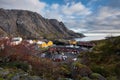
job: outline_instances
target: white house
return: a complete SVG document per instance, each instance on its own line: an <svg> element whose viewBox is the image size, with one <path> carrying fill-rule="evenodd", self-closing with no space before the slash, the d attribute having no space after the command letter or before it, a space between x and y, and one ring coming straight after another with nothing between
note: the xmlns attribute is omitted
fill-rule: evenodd
<svg viewBox="0 0 120 80"><path fill-rule="evenodd" d="M38 46L39 45L45 43L42 41L37 41Z"/></svg>
<svg viewBox="0 0 120 80"><path fill-rule="evenodd" d="M11 39L11 45L19 45L22 41L23 39L20 37L15 37Z"/></svg>
<svg viewBox="0 0 120 80"><path fill-rule="evenodd" d="M35 42L32 40L28 40L26 41L30 44L33 44Z"/></svg>

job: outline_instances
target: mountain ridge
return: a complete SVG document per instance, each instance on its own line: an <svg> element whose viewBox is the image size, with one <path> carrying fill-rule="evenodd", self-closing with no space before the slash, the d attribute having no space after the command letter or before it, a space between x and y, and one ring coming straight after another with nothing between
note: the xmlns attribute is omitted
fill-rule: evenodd
<svg viewBox="0 0 120 80"><path fill-rule="evenodd" d="M41 37L48 38L71 38L82 37L85 35L78 33L76 33L66 28L66 27L63 22L59 22L58 20L54 19L47 19L43 17L39 14L35 12L24 10L18 10L14 9L16 10L11 9L13 10L4 9L0 9L0 36L20 36L24 38L29 38L27 37L33 38L37 38Z"/></svg>

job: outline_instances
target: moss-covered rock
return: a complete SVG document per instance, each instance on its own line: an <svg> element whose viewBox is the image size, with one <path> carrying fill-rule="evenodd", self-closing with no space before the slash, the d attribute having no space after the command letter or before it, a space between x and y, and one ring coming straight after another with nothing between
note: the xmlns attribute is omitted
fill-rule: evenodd
<svg viewBox="0 0 120 80"><path fill-rule="evenodd" d="M73 70L72 74L76 76L78 76L78 75L82 77L86 77L90 75L92 72L90 68L85 65L78 63L80 62L76 62L74 63L73 64Z"/></svg>
<svg viewBox="0 0 120 80"><path fill-rule="evenodd" d="M31 76L31 75L27 73L22 70L18 69L6 68L8 69L0 68L0 80L43 80L38 76Z"/></svg>
<svg viewBox="0 0 120 80"><path fill-rule="evenodd" d="M92 80L88 77L83 77L79 80Z"/></svg>
<svg viewBox="0 0 120 80"><path fill-rule="evenodd" d="M100 80L106 80L103 76L97 73L92 73L90 76L91 79Z"/></svg>
<svg viewBox="0 0 120 80"><path fill-rule="evenodd" d="M10 73L8 69L4 69L0 70L0 77L2 78L6 78L9 73Z"/></svg>

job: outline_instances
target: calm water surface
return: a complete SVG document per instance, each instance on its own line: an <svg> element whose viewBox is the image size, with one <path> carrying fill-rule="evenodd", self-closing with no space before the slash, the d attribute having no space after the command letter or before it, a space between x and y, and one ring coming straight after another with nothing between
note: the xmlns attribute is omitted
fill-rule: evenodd
<svg viewBox="0 0 120 80"><path fill-rule="evenodd" d="M111 33L113 34L109 33L82 33L86 36L88 37L81 38L77 38L74 40L79 41L89 41L96 40L100 40L104 39L109 36L109 37L112 36L120 36L120 33Z"/></svg>

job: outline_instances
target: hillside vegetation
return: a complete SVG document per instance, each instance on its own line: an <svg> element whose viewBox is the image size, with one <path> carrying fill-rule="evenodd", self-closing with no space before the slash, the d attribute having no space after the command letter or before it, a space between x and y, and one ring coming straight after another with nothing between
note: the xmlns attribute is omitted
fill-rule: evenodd
<svg viewBox="0 0 120 80"><path fill-rule="evenodd" d="M93 49L93 51L91 52L82 53L79 57L79 58L83 58L83 56L86 56L88 61L90 62L88 64L87 60L85 64L84 62L84 64L88 65L91 70L96 73L98 73L102 75L108 79L106 80L120 80L120 37L116 37L114 38L109 38L105 40L98 41L96 42L97 44Z"/></svg>
<svg viewBox="0 0 120 80"><path fill-rule="evenodd" d="M71 61L63 63L56 63L54 62L50 59L41 58L35 55L35 51L32 49L30 49L23 44L23 43L14 47L15 46L11 46L7 45L5 40L1 40L0 43L0 45L4 43L5 47L3 50L1 47L0 52L0 80L120 80L120 37L115 37L117 38L111 38L106 40L98 41L95 43L97 44L93 49L91 52L83 52L79 54L78 59L77 61Z"/></svg>

